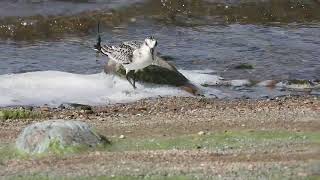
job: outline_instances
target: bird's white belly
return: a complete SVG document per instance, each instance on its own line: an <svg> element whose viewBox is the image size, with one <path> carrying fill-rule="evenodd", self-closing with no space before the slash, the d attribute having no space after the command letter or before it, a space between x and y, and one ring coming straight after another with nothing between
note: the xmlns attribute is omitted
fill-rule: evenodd
<svg viewBox="0 0 320 180"><path fill-rule="evenodd" d="M152 62L145 61L143 62L135 62L128 64L124 65L125 69L130 70L137 70L142 69L150 65L151 65Z"/></svg>
<svg viewBox="0 0 320 180"><path fill-rule="evenodd" d="M133 61L131 62L133 63L128 64L124 64L125 69L130 70L137 70L142 69L152 64L152 59L150 55L146 54L145 56L140 56L134 57Z"/></svg>

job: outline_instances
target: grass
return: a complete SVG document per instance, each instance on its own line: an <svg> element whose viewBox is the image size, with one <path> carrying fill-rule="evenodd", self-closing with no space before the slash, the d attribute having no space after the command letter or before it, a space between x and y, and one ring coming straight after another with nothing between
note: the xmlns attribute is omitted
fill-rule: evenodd
<svg viewBox="0 0 320 180"><path fill-rule="evenodd" d="M0 165L4 163L4 161L12 159L22 159L28 156L26 156L26 155L22 153L17 150L16 150L14 146L9 144L0 144Z"/></svg>
<svg viewBox="0 0 320 180"><path fill-rule="evenodd" d="M122 139L114 138L111 144L104 147L99 147L99 151L109 151L113 152L151 150L163 150L178 149L183 150L198 149L200 148L215 151L223 151L241 149L245 150L252 149L259 151L269 150L273 148L290 148L290 143L294 145L319 145L320 143L320 132L300 132L278 131L228 131L226 132L218 132L202 135L195 134L172 137L138 138L130 138ZM167 175L163 176L157 175L127 176L121 176L117 175L112 177L106 176L82 177L74 177L56 176L45 174L29 174L25 175L7 177L7 179L18 180L56 180L60 179L67 180L75 180L73 179L85 180L89 179L100 180L180 180L203 179L202 176L196 176L196 174ZM251 171L245 168L231 171L221 177L231 177L243 179L290 179L293 172L304 172L302 166L284 168L280 164L270 169L266 168L258 169ZM6 144L4 146L0 146L0 165L5 165L5 160L16 158L24 158L32 157L21 154L15 150L13 146ZM59 157L61 154L65 155L65 153L58 143L53 142L50 146L52 152ZM86 152L86 150L71 147L65 150L69 153L77 153ZM299 179L309 179L311 180L319 178L318 176L308 176L306 177L299 177ZM318 172L318 166L316 163L315 168L314 172ZM210 179L220 179L217 177L207 178ZM44 154L34 157L43 157Z"/></svg>
<svg viewBox="0 0 320 180"><path fill-rule="evenodd" d="M103 145L99 146L97 149L101 151L119 152L126 151L159 150L170 150L174 149L181 150L204 149L212 151L224 151L242 149L240 150L259 149L264 150L265 148L280 147L286 147L291 144L320 144L320 132L298 132L276 131L230 131L226 132L220 132L204 135L193 134L191 135L186 135L175 137L139 138L131 138L121 139L117 138L111 139L111 144ZM58 143L52 142L50 145L49 152L55 155L60 156L85 152L91 149L78 146L67 147L62 149ZM16 151L13 146L7 145L0 145L0 162L6 160L15 158L28 157ZM40 155L40 157L47 155L45 153Z"/></svg>
<svg viewBox="0 0 320 180"><path fill-rule="evenodd" d="M59 176L53 177L55 176L37 175L31 175L27 176L15 176L7 179L10 180L194 180L195 178L188 176L139 176L112 176L114 177L109 176L105 176L85 177L63 177Z"/></svg>
<svg viewBox="0 0 320 180"><path fill-rule="evenodd" d="M84 145L68 146L62 147L59 141L55 140L51 140L49 144L48 152L37 154L33 154L33 155L20 151L19 150L15 148L14 144L0 144L0 165L4 163L6 161L12 159L19 159L38 158L45 157L49 154L53 155L57 157L62 157L67 156L73 154L78 154L86 152L95 149ZM106 144L104 144L98 145L97 149L104 149L105 145Z"/></svg>
<svg viewBox="0 0 320 180"><path fill-rule="evenodd" d="M33 111L27 110L21 109L23 110L15 109L2 109L4 110L0 110L0 120L15 119L31 119L41 117L41 114Z"/></svg>
<svg viewBox="0 0 320 180"><path fill-rule="evenodd" d="M189 175L190 176L184 175L176 176L163 176L155 175L147 176L149 175L143 176L98 176L76 177L54 176L36 174L30 175L12 176L6 179L11 180L194 180L209 179L207 180L223 179L220 177L227 177L230 179L246 179L250 180L259 179L287 180L294 178L286 173L290 173L290 172L279 167L278 168L268 169L269 170L263 169L259 170L255 172L250 172L246 170L233 171L225 176L217 177L219 176L211 177L200 177ZM304 177L296 177L296 179L303 180L318 180L320 176L308 176ZM289 172L282 172L287 171Z"/></svg>
<svg viewBox="0 0 320 180"><path fill-rule="evenodd" d="M284 146L289 143L315 143L320 144L320 133L312 132L309 133L305 132L299 132L273 131L256 131L252 132L246 131L233 132L227 131L229 132L218 133L214 133L209 135L205 135L201 136L196 134L192 135L188 135L176 137L146 138L148 139L133 139L129 138L125 139L117 139L111 140L112 144L106 148L110 151L129 151L152 150L161 150L176 149L180 150L201 149L213 150L215 151L220 150L224 151L230 149L243 149L255 148L265 146L275 145L279 145L279 144Z"/></svg>
<svg viewBox="0 0 320 180"><path fill-rule="evenodd" d="M84 145L68 146L62 146L59 140L56 140L54 139L50 141L49 146L49 153L51 153L55 155L60 156L71 154L75 154L87 151L91 149L89 147ZM45 153L41 154L45 156L47 154Z"/></svg>

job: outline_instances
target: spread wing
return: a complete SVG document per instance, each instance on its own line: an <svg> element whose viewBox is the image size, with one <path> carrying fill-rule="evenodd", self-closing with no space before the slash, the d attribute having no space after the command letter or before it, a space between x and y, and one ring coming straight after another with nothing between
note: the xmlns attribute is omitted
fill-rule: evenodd
<svg viewBox="0 0 320 180"><path fill-rule="evenodd" d="M133 54L134 49L130 46L125 44L120 44L122 45L112 46L105 45L101 47L101 52L108 56L111 59L117 62L117 63L124 64L129 64L132 62Z"/></svg>

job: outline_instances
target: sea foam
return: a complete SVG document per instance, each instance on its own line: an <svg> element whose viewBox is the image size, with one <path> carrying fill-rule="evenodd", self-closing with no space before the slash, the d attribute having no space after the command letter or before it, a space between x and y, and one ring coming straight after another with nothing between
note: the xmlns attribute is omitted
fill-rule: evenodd
<svg viewBox="0 0 320 180"><path fill-rule="evenodd" d="M63 103L76 103L92 105L101 105L132 102L145 98L164 96L191 96L190 94L176 87L141 83L137 83L137 88L135 91L132 87L126 80L113 75L109 75L102 73L88 75L71 73L56 71L39 71L17 74L10 74L0 75L0 106L33 105L37 106L46 104L52 106L57 106ZM205 71L189 71L183 70L182 73L191 80L191 82L200 87L203 93L207 95L222 96L221 92L212 88L201 88L200 84L210 81L213 83L220 78Z"/></svg>

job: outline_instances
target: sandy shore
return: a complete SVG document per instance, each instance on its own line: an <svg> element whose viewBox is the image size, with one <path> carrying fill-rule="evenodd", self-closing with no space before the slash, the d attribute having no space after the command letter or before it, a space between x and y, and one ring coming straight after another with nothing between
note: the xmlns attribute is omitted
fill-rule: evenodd
<svg viewBox="0 0 320 180"><path fill-rule="evenodd" d="M320 168L320 97L285 97L272 100L226 100L195 98L167 97L163 98L142 100L134 103L95 107L57 108L40 107L32 110L40 113L46 118L19 120L2 120L0 127L0 141L2 145L13 143L19 132L27 125L33 122L48 119L78 119L86 122L96 127L97 131L111 140L118 149L101 150L93 151L61 157L51 156L27 159L12 158L0 160L0 176L9 177L22 174L28 176L34 174L60 176L99 176L103 175L112 176L128 175L137 177L156 176L183 176L200 178L223 177L238 177L242 178L251 177L299 177L304 178L317 176ZM155 147L142 146L141 150L133 147L134 143L148 142L153 140L161 145ZM180 144L187 138L193 138L194 147ZM178 138L176 148L169 145L161 146L171 141ZM237 146L229 142L230 138L235 138ZM229 139L224 137L230 135ZM118 138L122 135L123 139Z"/></svg>

